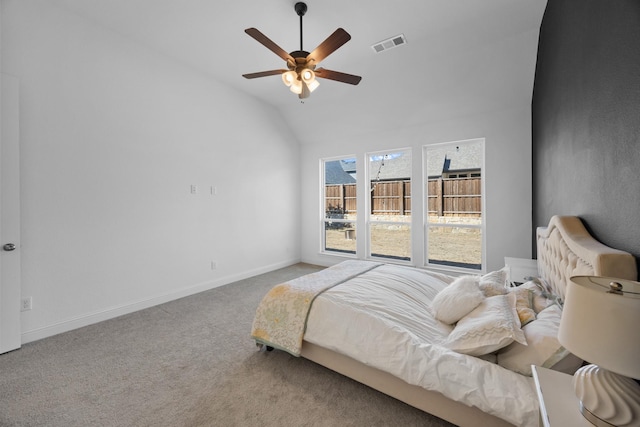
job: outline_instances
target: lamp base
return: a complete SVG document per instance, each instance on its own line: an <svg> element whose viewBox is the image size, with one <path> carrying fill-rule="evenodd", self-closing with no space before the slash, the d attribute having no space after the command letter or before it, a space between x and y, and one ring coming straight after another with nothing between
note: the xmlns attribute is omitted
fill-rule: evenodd
<svg viewBox="0 0 640 427"><path fill-rule="evenodd" d="M584 418L588 420L592 424L597 427L618 427L614 425L603 420L602 420L585 408L581 401L580 404L580 411Z"/></svg>
<svg viewBox="0 0 640 427"><path fill-rule="evenodd" d="M574 376L573 382L576 395L580 401L580 410L584 417L597 427L635 427L640 426L640 386L634 380L606 370L596 365L588 365L579 369Z"/></svg>

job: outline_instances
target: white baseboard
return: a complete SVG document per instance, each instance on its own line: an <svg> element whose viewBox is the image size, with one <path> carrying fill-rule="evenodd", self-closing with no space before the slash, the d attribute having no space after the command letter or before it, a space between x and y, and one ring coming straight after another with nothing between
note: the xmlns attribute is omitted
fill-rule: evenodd
<svg viewBox="0 0 640 427"><path fill-rule="evenodd" d="M211 281L204 282L168 293L133 302L83 315L21 333L21 343L24 344L90 325L161 304L205 291L251 277L286 267L298 263L300 259L295 259L273 264L231 275Z"/></svg>

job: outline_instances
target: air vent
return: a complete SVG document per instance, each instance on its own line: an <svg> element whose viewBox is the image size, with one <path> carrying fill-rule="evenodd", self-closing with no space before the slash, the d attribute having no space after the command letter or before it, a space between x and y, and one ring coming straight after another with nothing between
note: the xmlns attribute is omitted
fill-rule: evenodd
<svg viewBox="0 0 640 427"><path fill-rule="evenodd" d="M372 45L372 49L377 53L394 48L401 45L406 44L406 40L405 35L402 34L395 36Z"/></svg>

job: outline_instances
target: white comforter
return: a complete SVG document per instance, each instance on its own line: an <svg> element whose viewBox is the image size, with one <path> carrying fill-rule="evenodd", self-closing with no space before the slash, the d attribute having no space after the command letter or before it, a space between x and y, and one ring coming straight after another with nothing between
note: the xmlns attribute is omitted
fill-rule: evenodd
<svg viewBox="0 0 640 427"><path fill-rule="evenodd" d="M478 408L518 426L537 426L539 417L537 399L531 379L484 360L454 352L440 345L453 328L436 321L430 313L430 303L437 293L447 285L443 278L415 268L387 265L383 265L333 288L316 297L308 317L304 340L343 354L400 378L408 383L439 392L449 398Z"/></svg>

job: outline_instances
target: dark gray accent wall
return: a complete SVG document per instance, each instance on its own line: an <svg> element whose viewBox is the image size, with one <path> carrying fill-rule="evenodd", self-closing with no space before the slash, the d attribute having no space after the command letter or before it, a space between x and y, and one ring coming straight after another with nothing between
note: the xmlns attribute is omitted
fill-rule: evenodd
<svg viewBox="0 0 640 427"><path fill-rule="evenodd" d="M640 255L640 0L549 0L541 25L532 107L533 157L533 227L547 224L553 214L580 216L592 235L607 245L630 252L638 259Z"/></svg>

